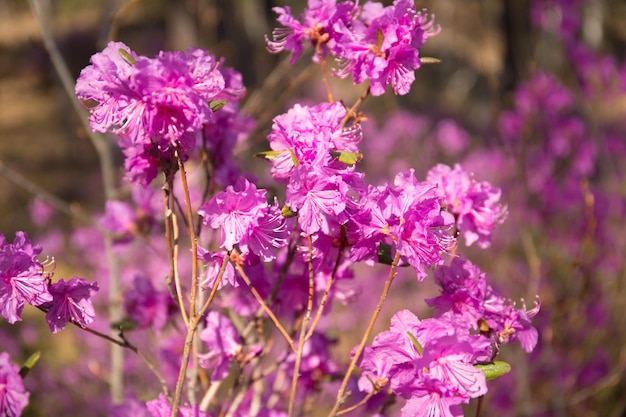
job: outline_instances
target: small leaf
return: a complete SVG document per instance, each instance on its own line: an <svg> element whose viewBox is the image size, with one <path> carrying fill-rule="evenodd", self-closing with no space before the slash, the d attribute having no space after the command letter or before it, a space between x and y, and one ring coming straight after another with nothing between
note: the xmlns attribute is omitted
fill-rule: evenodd
<svg viewBox="0 0 626 417"><path fill-rule="evenodd" d="M298 161L297 157L293 151L289 150L291 156L292 162L294 166L295 167L299 165L299 159Z"/></svg>
<svg viewBox="0 0 626 417"><path fill-rule="evenodd" d="M422 64L436 64L441 63L441 60L437 58L431 57L421 57L420 60Z"/></svg>
<svg viewBox="0 0 626 417"><path fill-rule="evenodd" d="M81 102L85 108L90 110L98 106L100 103L97 101L89 99L90 100L85 100L81 101Z"/></svg>
<svg viewBox="0 0 626 417"><path fill-rule="evenodd" d="M352 166L359 162L363 159L363 155L359 152L354 152L334 150L331 153L332 157L345 165Z"/></svg>
<svg viewBox="0 0 626 417"><path fill-rule="evenodd" d="M119 48L118 51L120 55L123 59L125 61L129 64L131 65L135 65L137 62L132 56L129 52L122 48Z"/></svg>
<svg viewBox="0 0 626 417"><path fill-rule="evenodd" d="M281 212L282 216L286 218L289 218L297 216L297 212L293 212L286 204L282 209Z"/></svg>
<svg viewBox="0 0 626 417"><path fill-rule="evenodd" d="M280 151L265 151L254 154L255 157L258 157L270 162L274 160L285 151L282 150L278 150Z"/></svg>
<svg viewBox="0 0 626 417"><path fill-rule="evenodd" d="M212 112L215 112L219 110L224 107L227 103L227 101L225 100L215 100L209 102L209 105Z"/></svg>
<svg viewBox="0 0 626 417"><path fill-rule="evenodd" d="M486 380L492 380L504 375L510 372L511 368L510 364L506 362L500 361L493 361L495 362L482 363L474 365L474 367L480 370L485 374Z"/></svg>
<svg viewBox="0 0 626 417"><path fill-rule="evenodd" d="M111 328L124 331L131 330L135 329L137 327L137 323L127 318L125 318L121 320L113 323L111 323Z"/></svg>
<svg viewBox="0 0 626 417"><path fill-rule="evenodd" d="M414 335L409 332L407 332L408 337L410 338L417 351L420 356L423 354L423 348L421 344L419 342Z"/></svg>
<svg viewBox="0 0 626 417"><path fill-rule="evenodd" d="M27 375L29 371L33 368L40 358L41 354L40 351L36 351L36 352L29 356L26 360L22 366L19 371L19 375L23 378Z"/></svg>

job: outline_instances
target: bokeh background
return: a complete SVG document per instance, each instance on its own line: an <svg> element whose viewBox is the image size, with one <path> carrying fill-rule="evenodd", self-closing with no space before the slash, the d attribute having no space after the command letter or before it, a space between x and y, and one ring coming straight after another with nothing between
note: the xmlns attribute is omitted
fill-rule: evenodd
<svg viewBox="0 0 626 417"><path fill-rule="evenodd" d="M491 249L463 248L459 250L485 271L502 294L532 306L538 294L543 308L534 321L540 333L539 347L529 356L518 346L506 346L501 355L513 364L513 373L492 383L480 415L541 416L626 416L626 260L626 66L626 3L619 0L429 0L416 3L434 14L443 31L427 43L421 55L439 58L441 63L420 68L410 95L399 97L392 94L366 100L363 110L367 116L363 167L370 182L390 181L397 171L414 168L420 179L435 163L461 164L480 181L489 181L502 189L502 201L508 205L509 219L496 231ZM57 0L40 1L61 53L75 77L110 37L124 42L140 55L154 56L159 50L204 47L241 73L249 92L242 111L258 120L255 129L237 157L261 178L267 178L267 166L251 157L254 152L268 148L264 142L273 118L296 100L324 101L318 68L306 57L293 66L287 64L288 54L270 55L265 49L264 37L275 27L273 6L289 4L296 11L304 7L304 1L238 0L131 1ZM72 216L56 215L54 224L38 225L31 217L38 186L83 213L100 214L104 203L98 158L51 64L29 4L22 0L0 0L0 232L10 238L19 229L34 237L58 227L68 229L80 222ZM89 410L88 392L106 389L106 384L77 388L83 381L61 369L75 360L70 336L43 339L35 326L0 326L0 350L11 350L25 356L36 347L53 349L42 359L53 371L37 370L41 385L69 392L65 400L78 410ZM410 308L421 316L429 314L422 298L437 294L433 286L408 277L398 281L379 325L382 330L395 310ZM67 409L52 408L44 393L33 393L26 415L62 415ZM335 95L351 105L363 90L347 82L333 81ZM86 363L96 377L104 372L97 361ZM360 328L346 316L342 331ZM56 254L60 269L70 269ZM350 349L350 338L338 351Z"/></svg>

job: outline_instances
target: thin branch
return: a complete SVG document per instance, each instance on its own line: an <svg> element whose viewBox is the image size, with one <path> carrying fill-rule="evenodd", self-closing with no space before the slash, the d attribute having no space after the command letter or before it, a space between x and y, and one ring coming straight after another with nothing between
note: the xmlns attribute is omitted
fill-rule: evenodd
<svg viewBox="0 0 626 417"><path fill-rule="evenodd" d="M40 198L49 204L58 211L87 224L100 228L97 222L90 216L82 211L79 206L71 204L61 199L33 182L8 166L2 161L0 159L0 174L9 180L30 193Z"/></svg>
<svg viewBox="0 0 626 417"><path fill-rule="evenodd" d="M86 111L74 96L74 80L54 40L53 34L48 25L47 16L40 0L28 0L31 10L37 21L42 37L43 43L64 89L98 155L105 197L108 201L116 198L116 170L110 145L103 135L98 135L90 129ZM105 254L109 268L109 319L113 322L121 321L123 314L123 308L121 302L121 289L119 263L112 249L112 238L110 233L104 233ZM124 360L122 348L111 345L111 357L110 382L112 403L117 404L124 402L124 389L123 384Z"/></svg>
<svg viewBox="0 0 626 417"><path fill-rule="evenodd" d="M332 417L336 416L340 406L344 403L347 396L345 392L350 378L363 351L366 343L372 331L376 321L379 315L394 278L397 272L397 267L400 260L400 253L397 251L393 261L384 287L375 310L370 320L369 324L353 357L339 389L337 395L335 405L327 417Z"/></svg>
<svg viewBox="0 0 626 417"><path fill-rule="evenodd" d="M288 417L293 417L295 409L295 403L297 391L297 386L299 378L301 364L306 337L307 329L311 316L313 305L313 301L315 284L314 279L313 256L312 238L309 234L307 237L309 255L308 264L309 280L307 305L304 317L301 325L299 338L293 372L290 397L288 407Z"/></svg>
<svg viewBox="0 0 626 417"><path fill-rule="evenodd" d="M312 336L317 325L322 315L330 293L330 291L335 280L338 269L340 264L345 242L342 239L331 275L324 290L322 297L315 316L313 321L308 331L306 336L306 340L309 340Z"/></svg>
<svg viewBox="0 0 626 417"><path fill-rule="evenodd" d="M241 266L238 262L234 262L235 267L238 272L242 278L249 288L253 295L257 300L262 308L266 312L273 322L277 328L285 338L291 349L296 353L296 347L291 337L279 320L273 312L268 306L265 302L263 298L252 284L249 278Z"/></svg>
<svg viewBox="0 0 626 417"><path fill-rule="evenodd" d="M195 314L197 292L198 270L198 251L197 238L195 232L193 218L193 213L191 203L189 188L186 171L182 160L177 149L175 153L181 175L181 181L185 199L186 213L186 224L188 228L189 237L192 251L192 269L191 292L189 310L189 317L193 317Z"/></svg>

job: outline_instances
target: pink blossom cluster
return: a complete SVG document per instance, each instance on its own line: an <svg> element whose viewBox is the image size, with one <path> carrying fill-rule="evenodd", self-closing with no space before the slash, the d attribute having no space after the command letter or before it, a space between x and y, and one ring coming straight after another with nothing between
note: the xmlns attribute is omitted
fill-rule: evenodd
<svg viewBox="0 0 626 417"><path fill-rule="evenodd" d="M278 21L283 27L274 30L271 40L266 37L269 52L276 53L286 50L292 52L292 64L303 52L303 43L310 43L319 50L322 58L331 53L338 62L340 68L335 74L342 78L351 76L357 85L369 80L369 88L372 95L381 96L390 84L397 95L406 95L415 79L414 71L422 65L419 50L429 38L438 34L440 29L425 11L421 12L416 10L414 1L408 0L395 0L392 5L386 6L379 2L367 1L360 7L357 1L310 0L299 21L294 17L289 6L273 8L279 16ZM320 56L314 54L314 60L319 60Z"/></svg>

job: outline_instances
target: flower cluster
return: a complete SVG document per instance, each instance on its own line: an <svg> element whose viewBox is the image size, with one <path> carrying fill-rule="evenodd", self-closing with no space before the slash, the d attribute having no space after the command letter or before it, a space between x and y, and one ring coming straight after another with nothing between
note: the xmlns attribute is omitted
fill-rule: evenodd
<svg viewBox="0 0 626 417"><path fill-rule="evenodd" d="M407 310L396 313L391 321L390 329L377 335L371 346L365 348L359 365L363 371L359 379L359 388L365 392L379 391L388 385L397 394L408 400L402 410L402 417L427 416L462 416L460 404L483 395L488 391L484 373L473 365L492 361L500 344L518 340L527 352L533 351L538 339L537 330L531 326L529 319L539 311L539 304L532 310L518 309L508 300L503 299L486 283L484 274L468 261L455 257L450 266L440 266L435 273L436 281L442 288L442 295L425 301L436 308L433 318L421 320Z"/></svg>
<svg viewBox="0 0 626 417"><path fill-rule="evenodd" d="M413 72L421 66L422 61L419 55L419 50L429 38L439 33L439 29L425 12L417 12L413 0L395 0L391 6L383 7L382 3L368 1L361 7L357 7L356 2L344 1L337 4L335 0L310 0L299 21L291 15L290 7L278 7L273 10L279 15L278 21L285 27L274 29L273 40L266 38L269 51L275 53L285 50L292 51L292 63L299 57L303 49L303 42L308 41L321 51L321 55L325 56L329 51L338 61L341 68L335 73L340 77L351 76L357 85L369 79L371 95L376 96L382 95L390 84L396 94L403 95L408 93L415 78Z"/></svg>
<svg viewBox="0 0 626 417"><path fill-rule="evenodd" d="M190 49L185 52L162 52L155 58L140 57L122 42L110 42L105 49L91 58L91 65L83 69L77 81L75 89L76 95L90 111L90 126L96 132L112 132L120 137L120 145L126 157L126 170L130 179L145 186L157 175L159 169L171 160L175 149L181 159L187 159L202 139L205 125L215 123L214 110L230 101L239 101L243 96L245 91L237 74L222 68L222 63L202 49Z"/></svg>
<svg viewBox="0 0 626 417"><path fill-rule="evenodd" d="M20 317L25 304L30 304L36 306L52 301L53 298L48 289L48 284L43 265L35 259L41 252L41 247L32 244L24 232L17 232L13 244L8 243L3 235L0 235L0 307L2 315L12 324L22 319Z"/></svg>
<svg viewBox="0 0 626 417"><path fill-rule="evenodd" d="M499 204L501 191L487 182L477 182L458 164L451 168L440 163L428 172L427 181L438 185L438 192L445 200L447 210L455 216L458 230L464 235L466 245L469 246L476 242L482 249L490 246L492 232L496 225L504 221L506 214L506 208Z"/></svg>
<svg viewBox="0 0 626 417"><path fill-rule="evenodd" d="M449 231L454 223L453 217L442 209L442 200L436 192L436 187L426 182L420 182L415 178L414 171L410 171L397 174L393 184L376 187L370 186L362 209L354 217L354 222L358 225L355 229L353 238L356 242L351 249L351 260L357 261L379 262L381 247L386 245L396 249L401 256L402 261L414 267L420 281L426 277L426 269L443 263L442 255L453 247L455 240L450 236Z"/></svg>
<svg viewBox="0 0 626 417"><path fill-rule="evenodd" d="M219 245L230 252L237 245L244 254L251 252L259 256L265 261L269 261L275 258L275 249L286 245L288 233L284 219L276 203L268 205L265 190L258 190L255 185L241 176L234 186L228 186L226 190L218 193L197 211L203 218L204 225L217 229L221 229L221 237Z"/></svg>
<svg viewBox="0 0 626 417"><path fill-rule="evenodd" d="M25 232L17 232L13 244L7 243L4 236L0 234L0 306L2 314L11 324L21 320L21 313L25 304L36 306L46 311L46 320L51 331L55 333L64 328L67 323L71 321L80 325L86 325L92 322L95 314L91 302L91 298L98 289L98 283L89 283L81 278L75 277L68 281L62 279L54 283L50 282L53 273L44 271L44 265L35 259L41 252L41 247L32 244Z"/></svg>
<svg viewBox="0 0 626 417"><path fill-rule="evenodd" d="M365 348L360 364L362 371L359 381L359 388L365 392L378 391L388 385L397 394L408 400L402 409L402 417L434 416L462 416L461 404L485 394L487 390L485 375L472 365L489 359L489 344L484 342L482 336L470 334L467 327L462 323L446 318L420 320L408 310L402 310L395 314L391 320L390 330L378 334L371 345Z"/></svg>
<svg viewBox="0 0 626 417"><path fill-rule="evenodd" d="M535 347L538 341L538 332L530 323L530 319L538 313L540 307L539 303L528 312L525 307L517 309L512 301L501 297L486 281L485 275L469 261L458 258L454 258L449 266L440 266L435 273L435 280L441 288L441 296L425 300L428 305L435 308L434 317L446 317L463 322L468 329L479 331L484 335L493 338L494 344L507 343L518 340L526 352L531 352Z"/></svg>

